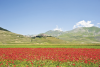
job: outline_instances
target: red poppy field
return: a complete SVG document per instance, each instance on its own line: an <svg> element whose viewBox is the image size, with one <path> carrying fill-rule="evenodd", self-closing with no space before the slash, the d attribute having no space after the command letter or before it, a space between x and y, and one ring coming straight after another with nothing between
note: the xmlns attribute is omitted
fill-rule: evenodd
<svg viewBox="0 0 100 67"><path fill-rule="evenodd" d="M0 67L100 67L100 49L90 48L0 48Z"/></svg>

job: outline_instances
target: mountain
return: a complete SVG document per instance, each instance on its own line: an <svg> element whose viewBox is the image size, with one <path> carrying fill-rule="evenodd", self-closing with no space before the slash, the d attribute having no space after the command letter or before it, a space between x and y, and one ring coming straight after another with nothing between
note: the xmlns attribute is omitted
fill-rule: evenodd
<svg viewBox="0 0 100 67"><path fill-rule="evenodd" d="M59 32L60 31L47 31L46 34L49 33L47 34L53 36L57 35L57 38L67 41L67 43L76 43L81 44L94 43L100 43L100 28L96 27L78 27L80 28L76 28L70 31L61 32L63 31ZM56 33L55 34L55 32L56 32ZM52 33L52 34L51 35L51 33Z"/></svg>
<svg viewBox="0 0 100 67"><path fill-rule="evenodd" d="M83 44L88 43L100 43L100 37L99 39L100 35L100 28L96 27L81 27L74 29L70 31L67 33L63 34L59 36L60 39L68 41L70 44L70 42L74 43L78 43L82 44L83 42Z"/></svg>
<svg viewBox="0 0 100 67"><path fill-rule="evenodd" d="M100 33L100 28L94 26L92 27L81 27L74 29L69 32L71 32L75 33L80 32L92 33L96 33L94 34L99 33Z"/></svg>
<svg viewBox="0 0 100 67"><path fill-rule="evenodd" d="M53 31L55 30L51 30L44 33L51 36L57 37L65 33L65 32L57 30Z"/></svg>
<svg viewBox="0 0 100 67"><path fill-rule="evenodd" d="M18 34L11 32L10 31L0 27L0 44L64 44L67 42L62 40L61 40L57 38L53 37L50 36L50 37L43 34L39 35L40 36L42 37L38 37L38 36L34 38L35 37L29 37L19 34Z"/></svg>
<svg viewBox="0 0 100 67"><path fill-rule="evenodd" d="M33 36L27 36L19 34L18 34L11 32L8 30L0 27L0 44L37 44L41 45L48 44L92 44L97 43L95 44L100 44L100 28L96 27L82 27L76 28L72 30L63 32L63 31L56 30L54 31L51 30L46 32L46 33Z"/></svg>

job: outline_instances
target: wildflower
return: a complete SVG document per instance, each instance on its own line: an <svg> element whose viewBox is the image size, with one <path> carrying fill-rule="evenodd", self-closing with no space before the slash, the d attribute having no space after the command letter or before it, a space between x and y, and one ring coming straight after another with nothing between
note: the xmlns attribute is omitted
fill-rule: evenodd
<svg viewBox="0 0 100 67"><path fill-rule="evenodd" d="M16 67L16 65L12 65L15 67Z"/></svg>
<svg viewBox="0 0 100 67"><path fill-rule="evenodd" d="M42 67L42 64L41 65Z"/></svg>
<svg viewBox="0 0 100 67"><path fill-rule="evenodd" d="M71 64L74 66L75 66L75 63Z"/></svg>

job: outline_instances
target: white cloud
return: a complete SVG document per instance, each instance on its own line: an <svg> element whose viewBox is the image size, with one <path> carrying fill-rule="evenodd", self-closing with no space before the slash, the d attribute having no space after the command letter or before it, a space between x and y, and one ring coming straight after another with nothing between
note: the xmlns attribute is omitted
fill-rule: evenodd
<svg viewBox="0 0 100 67"><path fill-rule="evenodd" d="M95 25L90 23L92 22L91 21L87 21L87 22L83 20L81 21L77 23L75 23L77 24L73 26L73 29L79 27L91 27Z"/></svg>
<svg viewBox="0 0 100 67"><path fill-rule="evenodd" d="M60 28L58 28L57 24L55 29L53 29L54 31L59 30L57 31L62 31L62 29Z"/></svg>

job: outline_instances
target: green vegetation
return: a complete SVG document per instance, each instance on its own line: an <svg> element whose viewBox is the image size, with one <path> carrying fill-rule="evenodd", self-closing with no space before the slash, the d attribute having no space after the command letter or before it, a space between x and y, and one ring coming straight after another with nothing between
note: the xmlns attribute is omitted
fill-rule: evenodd
<svg viewBox="0 0 100 67"><path fill-rule="evenodd" d="M89 63L87 64L83 62L69 62L71 61L66 62L62 62L49 60L37 60L31 61L27 61L23 60L25 61L15 60L16 61L8 60L10 61L6 60L1 62L0 60L0 65L1 63L0 67L99 67L99 63L95 63L94 65L94 63L90 63L89 65ZM3 62L3 63L2 64L2 62Z"/></svg>
<svg viewBox="0 0 100 67"><path fill-rule="evenodd" d="M32 42L35 44L66 44L66 41L61 40L54 37L40 37L42 38L38 38L32 39Z"/></svg>
<svg viewBox="0 0 100 67"><path fill-rule="evenodd" d="M41 37L34 37L36 38L32 37L27 37L19 34L13 33L5 29L1 28L0 29L0 44L5 44L3 45L8 44L8 45L11 44L66 44L66 41L64 41L54 37L49 37L51 36L47 37L49 36Z"/></svg>
<svg viewBox="0 0 100 67"><path fill-rule="evenodd" d="M0 26L0 30L7 31L8 31L8 30L1 27Z"/></svg>
<svg viewBox="0 0 100 67"><path fill-rule="evenodd" d="M68 46L64 45L19 45L21 44L17 45L13 44L14 45L0 45L0 48L100 48L100 46L92 46L82 45L84 46L80 45L66 45Z"/></svg>
<svg viewBox="0 0 100 67"><path fill-rule="evenodd" d="M22 35L13 33L8 31L4 31L0 30L0 44L5 44L9 43L7 44L12 43L29 43L30 42L30 38L25 37Z"/></svg>
<svg viewBox="0 0 100 67"><path fill-rule="evenodd" d="M60 39L65 40L67 43L72 44L70 43L79 44L90 44L94 43L92 44L97 43L97 44L100 43L100 28L96 27L79 27L81 28L76 28L70 31L63 32L61 31L48 31L44 34L47 34L53 36L58 35L56 37Z"/></svg>
<svg viewBox="0 0 100 67"><path fill-rule="evenodd" d="M73 45L100 45L100 28L96 27L82 27L74 29L70 31L62 32L64 31L51 31L53 30L48 31L44 34L41 34L35 37L29 37L19 34L13 33L7 30L0 27L0 44L3 45L1 44L6 45L11 45L9 44L14 45L12 44L20 45L18 44L23 45L24 43L24 45L28 44L29 45L33 44L34 46L34 44L37 45L52 45L50 44L55 45L70 45L68 44ZM50 36L51 35L53 36Z"/></svg>

